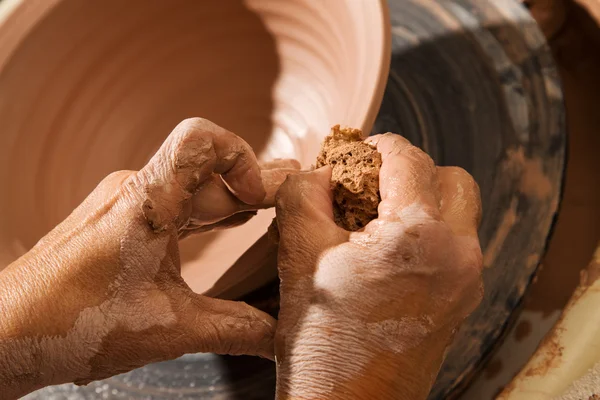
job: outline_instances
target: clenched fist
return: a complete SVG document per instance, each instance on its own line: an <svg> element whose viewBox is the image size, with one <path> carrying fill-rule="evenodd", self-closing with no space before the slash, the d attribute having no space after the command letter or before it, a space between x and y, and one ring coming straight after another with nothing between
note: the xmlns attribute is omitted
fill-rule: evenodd
<svg viewBox="0 0 600 400"><path fill-rule="evenodd" d="M148 363L174 358L189 352L212 352L224 354L249 354L272 358L275 319L245 304L209 298L193 293L181 278L178 239L192 233L233 226L247 221L259 209L273 206L275 193L288 174L299 168L298 162L290 160L273 161L261 169L251 148L242 139L206 120L188 119L179 124L149 163L141 171L120 171L108 176L68 218L45 237L27 254L6 268L0 276L0 398L14 398L43 386L68 382L83 384L137 368Z"/></svg>
<svg viewBox="0 0 600 400"><path fill-rule="evenodd" d="M477 232L481 212L479 188L470 175L460 168L437 168L427 155L399 135L385 134L368 139L382 155L379 216L359 232L347 232L334 223L330 182L331 170L326 167L312 172L290 176L280 189L277 200L277 219L280 235L278 265L281 282L281 308L276 335L276 355L278 370L277 399L426 399L457 326L478 306L482 295L482 258Z"/></svg>

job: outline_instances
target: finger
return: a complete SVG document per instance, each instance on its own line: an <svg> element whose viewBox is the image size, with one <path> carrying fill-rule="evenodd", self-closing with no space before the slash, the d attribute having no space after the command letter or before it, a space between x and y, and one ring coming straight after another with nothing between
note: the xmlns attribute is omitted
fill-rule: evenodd
<svg viewBox="0 0 600 400"><path fill-rule="evenodd" d="M380 193L382 200L378 208L379 219L401 220L421 215L423 210L428 217L439 218L439 192L435 166L431 158L421 150L399 135L390 133L385 134L373 136L365 141L376 146L382 157L382 165L380 171Z"/></svg>
<svg viewBox="0 0 600 400"><path fill-rule="evenodd" d="M261 204L261 208L267 208L274 207L276 195L282 185L290 175L298 174L300 171L296 169L289 168L277 168L262 171L262 179L266 194Z"/></svg>
<svg viewBox="0 0 600 400"><path fill-rule="evenodd" d="M441 204L440 209L443 220L447 223L456 235L461 236L468 236L476 238L482 212L480 194L479 188L472 176L463 169L458 167L438 167L437 169L441 198Z"/></svg>
<svg viewBox="0 0 600 400"><path fill-rule="evenodd" d="M250 146L239 137L207 120L199 118L192 118L183 121L176 127L151 160L140 172L140 177L148 183L145 188L146 199L143 206L146 217L155 230L161 230L173 220L180 216L182 204L197 190L199 185L215 173L221 175L233 194L245 203L252 204L260 203L266 197L257 160Z"/></svg>
<svg viewBox="0 0 600 400"><path fill-rule="evenodd" d="M241 211L264 209L275 206L275 195L281 185L290 174L298 173L298 169L280 168L263 170L261 174L262 183L266 193L263 199L260 203L253 205L249 205L235 197L230 191L219 175L214 175L209 179L203 183L199 189L192 198L192 207L189 220L188 225L197 226L208 224L214 224L232 215Z"/></svg>
<svg viewBox="0 0 600 400"><path fill-rule="evenodd" d="M305 172L289 176L281 186L276 196L277 224L282 242L288 235L298 237L302 235L318 236L325 232L347 232L335 225L333 211L333 196L330 183L332 170L327 166L309 172Z"/></svg>
<svg viewBox="0 0 600 400"><path fill-rule="evenodd" d="M179 230L179 241L193 234L201 233L216 230L230 229L244 224L257 215L257 211L243 211L232 215L218 222L204 225L198 225L190 224Z"/></svg>
<svg viewBox="0 0 600 400"><path fill-rule="evenodd" d="M179 349L182 353L205 352L233 355L255 355L274 360L274 346L273 342L276 326L276 320L267 314L243 302L229 301L211 298L192 293L188 295L190 300L179 312L178 318L181 329L189 339L180 344L183 348Z"/></svg>
<svg viewBox="0 0 600 400"><path fill-rule="evenodd" d="M275 159L268 161L260 162L259 165L261 170L276 169L281 169L279 168L287 169L291 169L300 170L301 166L300 162L294 159Z"/></svg>

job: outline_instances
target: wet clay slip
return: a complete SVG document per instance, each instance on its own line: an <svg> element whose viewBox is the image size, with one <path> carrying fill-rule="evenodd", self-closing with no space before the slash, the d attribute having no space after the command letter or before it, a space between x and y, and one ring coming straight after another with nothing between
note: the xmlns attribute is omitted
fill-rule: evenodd
<svg viewBox="0 0 600 400"><path fill-rule="evenodd" d="M297 158L306 167L313 163L325 133L336 123L359 127L369 133L380 104L389 65L389 25L385 1L246 0L212 1L184 0L107 0L99 2L72 0L10 0L0 2L0 200L0 269L24 253L60 221L111 171L127 169L135 170L143 166L178 122L189 117L204 117L245 138L263 161L274 158ZM182 275L195 291L206 291L265 233L275 213L271 210L262 212L242 228L190 237L181 243ZM262 264L266 252L260 244L241 270L248 275ZM240 281L243 277L234 269L233 275Z"/></svg>

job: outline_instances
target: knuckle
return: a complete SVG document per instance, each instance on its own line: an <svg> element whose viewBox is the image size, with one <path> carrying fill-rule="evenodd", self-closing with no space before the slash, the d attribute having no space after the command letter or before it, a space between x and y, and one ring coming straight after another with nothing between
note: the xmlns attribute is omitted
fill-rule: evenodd
<svg viewBox="0 0 600 400"><path fill-rule="evenodd" d="M371 135L365 139L367 142L376 143L386 134L379 134Z"/></svg>
<svg viewBox="0 0 600 400"><path fill-rule="evenodd" d="M465 170L461 167L457 166L444 166L446 167L442 167L448 174L459 177L460 178L469 176L470 178L470 174Z"/></svg>
<svg viewBox="0 0 600 400"><path fill-rule="evenodd" d="M197 125L189 124L184 124L178 131L178 135L177 139L178 143L178 150L185 148L182 146L191 145L197 142L212 142L213 131L207 129L203 129Z"/></svg>
<svg viewBox="0 0 600 400"><path fill-rule="evenodd" d="M461 167L450 167L451 173L455 176L457 181L461 184L461 186L465 187L472 196L479 198L480 194L480 189L478 184L472 175Z"/></svg>
<svg viewBox="0 0 600 400"><path fill-rule="evenodd" d="M394 264L412 262L416 262L418 254L423 252L419 249L420 244L420 240L423 235L424 230L422 225L417 225L407 226L402 223L386 223L381 229L377 229L377 241L381 247L377 251L386 259L393 261Z"/></svg>
<svg viewBox="0 0 600 400"><path fill-rule="evenodd" d="M191 161L199 155L209 152L213 145L212 137L214 130L207 126L208 121L200 118L188 118L179 123L174 130L170 138L168 139L171 145L166 149L173 151L173 155L177 158L179 163L185 164L185 160Z"/></svg>
<svg viewBox="0 0 600 400"><path fill-rule="evenodd" d="M402 135L391 132L387 132L380 136L385 140L388 140L396 143L397 144L404 144L402 145L410 144L410 141Z"/></svg>
<svg viewBox="0 0 600 400"><path fill-rule="evenodd" d="M219 127L215 124L203 118L194 117L186 119L178 124L174 131L175 135L175 149L177 153L188 151L192 152L205 151L212 147L214 137L222 133L223 129Z"/></svg>
<svg viewBox="0 0 600 400"><path fill-rule="evenodd" d="M201 131L205 129L208 125L213 123L203 118L197 117L188 118L183 120L178 124L177 128L184 132L192 132Z"/></svg>
<svg viewBox="0 0 600 400"><path fill-rule="evenodd" d="M453 166L454 167L442 167L440 176L443 181L445 181L448 185L460 187L464 197L470 209L475 211L477 220L481 219L481 203L480 190L479 186L471 174L462 168Z"/></svg>
<svg viewBox="0 0 600 400"><path fill-rule="evenodd" d="M435 168L435 164L432 158L420 148L413 145L410 145L401 153L412 159L418 163L423 165L425 167L430 171L433 171Z"/></svg>
<svg viewBox="0 0 600 400"><path fill-rule="evenodd" d="M446 167L449 174L450 174L459 182L469 187L477 188L478 190L478 185L472 175L464 169L460 167L456 166Z"/></svg>
<svg viewBox="0 0 600 400"><path fill-rule="evenodd" d="M100 185L104 186L105 185L110 185L122 182L122 180L134 173L133 171L123 170L119 170L121 171L116 171L112 172L105 177L100 183Z"/></svg>
<svg viewBox="0 0 600 400"><path fill-rule="evenodd" d="M409 140L398 134L388 132L382 135L381 135L378 141L378 147L382 147L387 154L399 154L405 150L407 146L408 147L412 146Z"/></svg>
<svg viewBox="0 0 600 400"><path fill-rule="evenodd" d="M310 203L306 192L311 190L310 187L314 186L307 175L300 174L290 174L286 178L279 188L276 194L275 199L277 210L281 212L287 212L291 210L299 209L303 208Z"/></svg>
<svg viewBox="0 0 600 400"><path fill-rule="evenodd" d="M207 135L184 135L177 145L174 154L174 166L176 170L187 168L197 169L211 160L215 158L212 138Z"/></svg>

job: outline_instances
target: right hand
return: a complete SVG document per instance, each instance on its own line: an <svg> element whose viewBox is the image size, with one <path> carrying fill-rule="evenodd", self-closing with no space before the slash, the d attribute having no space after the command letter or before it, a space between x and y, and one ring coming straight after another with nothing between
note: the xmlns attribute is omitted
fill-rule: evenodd
<svg viewBox="0 0 600 400"><path fill-rule="evenodd" d="M478 186L470 175L460 168L437 168L428 156L399 135L385 134L368 139L382 155L379 216L360 232L347 232L334 223L330 184L331 170L327 168L288 177L278 193L277 217L280 236L278 265L281 282L281 307L275 342L278 371L278 399L333 398L369 399L409 399L426 398L457 327L477 306L482 296L482 258L477 232L481 211Z"/></svg>

